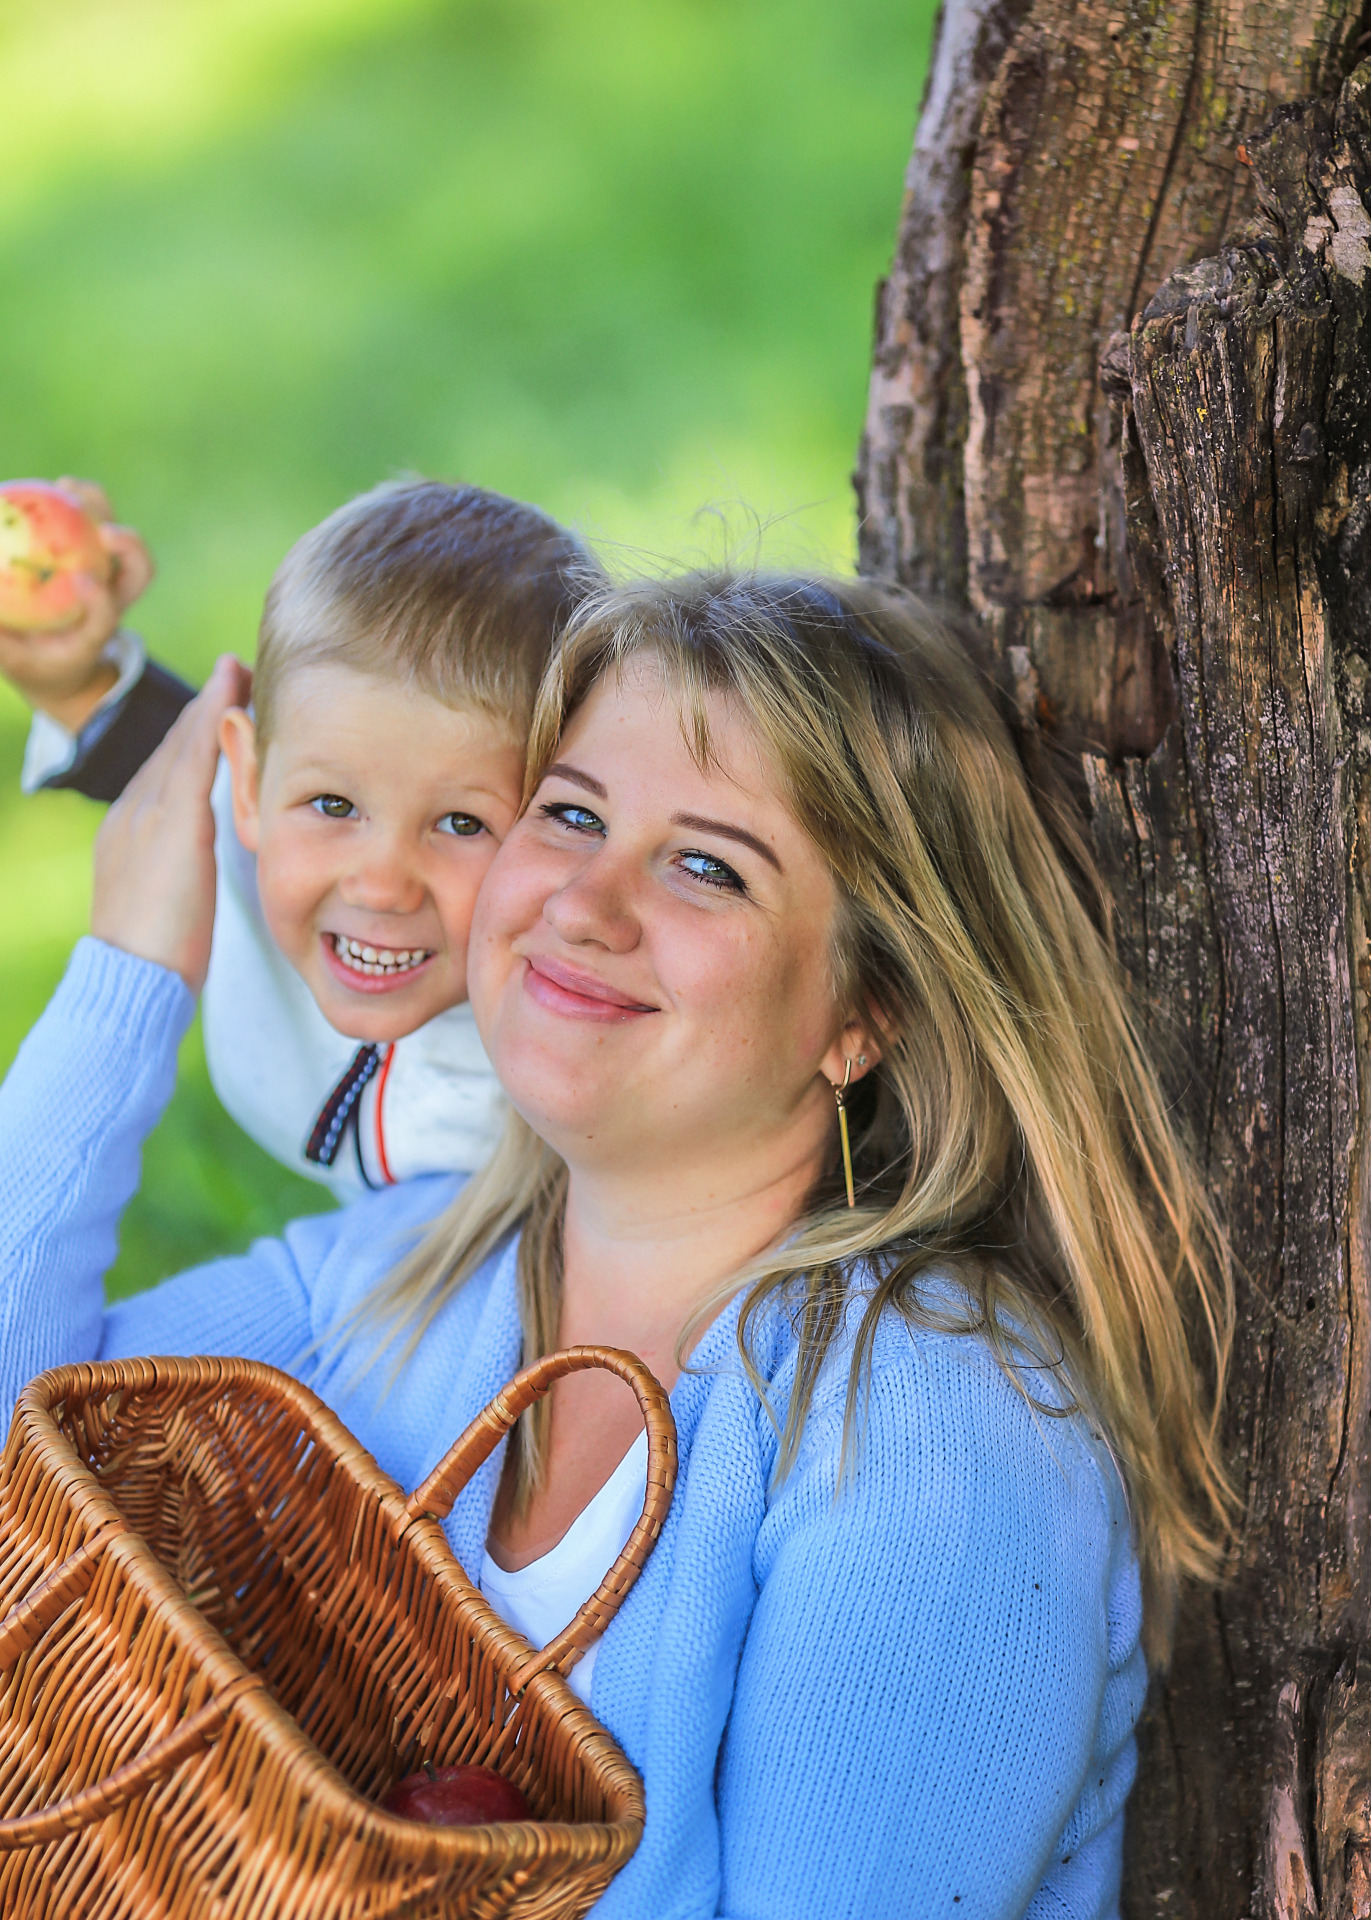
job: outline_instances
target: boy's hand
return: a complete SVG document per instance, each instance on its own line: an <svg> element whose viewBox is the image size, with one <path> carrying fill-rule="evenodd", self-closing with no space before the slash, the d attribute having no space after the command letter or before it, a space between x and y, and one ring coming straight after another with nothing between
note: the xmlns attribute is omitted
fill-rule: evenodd
<svg viewBox="0 0 1371 1920"><path fill-rule="evenodd" d="M96 484L64 476L56 484L74 498L99 526L102 540L114 560L109 582L93 587L81 618L73 626L55 633L24 632L0 626L0 674L11 682L30 706L46 712L76 734L117 679L117 670L101 657L125 610L148 588L155 568L145 545L134 531L114 524L108 499Z"/></svg>
<svg viewBox="0 0 1371 1920"><path fill-rule="evenodd" d="M214 821L209 799L218 759L220 722L227 708L247 703L252 681L248 668L231 656L222 656L204 689L186 709L107 815L96 838L91 932L105 942L177 972L194 994L202 989L208 968L215 907Z"/></svg>

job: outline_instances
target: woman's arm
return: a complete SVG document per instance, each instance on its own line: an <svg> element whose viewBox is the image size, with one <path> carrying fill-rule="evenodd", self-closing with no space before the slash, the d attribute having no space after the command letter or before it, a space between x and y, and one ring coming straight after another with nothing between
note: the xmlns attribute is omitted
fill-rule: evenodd
<svg viewBox="0 0 1371 1920"><path fill-rule="evenodd" d="M1074 1913L1112 1915L1117 1894L1119 1816L1135 1770L1132 1729L1145 1687L1136 1581L1123 1505L1072 1423L1033 1414L976 1342L938 1339L874 1375L856 1479L833 1498L842 1426L842 1397L815 1411L800 1462L772 1507L758 1540L759 1597L741 1660L719 1781L723 1914L770 1920L973 1914L984 1920L1020 1917L1046 1882Z"/></svg>
<svg viewBox="0 0 1371 1920"><path fill-rule="evenodd" d="M193 998L176 973L92 939L79 942L64 980L24 1044L0 1091L0 1422L6 1422L20 1387L43 1368L113 1352L246 1352L284 1366L295 1360L309 1341L309 1292L292 1239L267 1243L238 1260L219 1262L105 1313L102 1280L116 1253L119 1215L138 1186L142 1142L160 1116L174 1084L178 1043L193 1014Z"/></svg>
<svg viewBox="0 0 1371 1920"><path fill-rule="evenodd" d="M0 1093L0 1409L7 1410L19 1388L35 1371L64 1361L95 1357L102 1337L102 1279L115 1254L117 1221L138 1183L142 1141L160 1116L174 1084L177 1045L189 1022L208 961L214 910L214 824L209 802L221 715L246 685L246 669L226 658L103 823L96 842L92 919L96 939L80 942L66 978L20 1051Z"/></svg>
<svg viewBox="0 0 1371 1920"><path fill-rule="evenodd" d="M69 1361L93 1358L99 1350L105 1272L116 1256L118 1218L138 1184L142 1142L160 1116L174 1085L177 1046L193 1015L194 999L177 975L91 939L80 941L55 996L23 1044L0 1090L0 1410L6 1418L18 1390L36 1371Z"/></svg>

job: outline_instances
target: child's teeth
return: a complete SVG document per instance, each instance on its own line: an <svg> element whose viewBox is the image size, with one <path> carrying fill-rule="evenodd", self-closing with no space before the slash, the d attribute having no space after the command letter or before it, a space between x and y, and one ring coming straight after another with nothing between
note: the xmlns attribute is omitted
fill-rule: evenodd
<svg viewBox="0 0 1371 1920"><path fill-rule="evenodd" d="M340 959L353 970L371 975L406 970L421 963L429 957L429 950L423 949L392 950L383 948L377 949L346 936L335 935L335 951Z"/></svg>

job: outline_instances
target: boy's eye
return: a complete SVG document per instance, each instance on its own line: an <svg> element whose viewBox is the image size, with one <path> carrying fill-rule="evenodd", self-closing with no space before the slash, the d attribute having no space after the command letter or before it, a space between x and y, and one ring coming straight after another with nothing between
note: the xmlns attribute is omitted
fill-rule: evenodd
<svg viewBox="0 0 1371 1920"><path fill-rule="evenodd" d="M540 808L541 815L566 827L575 832L604 834L605 829L603 821L590 810L575 803L547 803Z"/></svg>
<svg viewBox="0 0 1371 1920"><path fill-rule="evenodd" d="M680 866L703 884L723 890L743 893L747 890L742 879L730 866L715 857L699 851L687 851L678 856Z"/></svg>
<svg viewBox="0 0 1371 1920"><path fill-rule="evenodd" d="M478 817L459 811L454 811L442 817L438 824L439 831L460 837L474 837L485 831L485 825Z"/></svg>
<svg viewBox="0 0 1371 1920"><path fill-rule="evenodd" d="M352 802L343 796L326 794L315 797L310 803L317 812L330 819L340 820L353 817L357 811Z"/></svg>

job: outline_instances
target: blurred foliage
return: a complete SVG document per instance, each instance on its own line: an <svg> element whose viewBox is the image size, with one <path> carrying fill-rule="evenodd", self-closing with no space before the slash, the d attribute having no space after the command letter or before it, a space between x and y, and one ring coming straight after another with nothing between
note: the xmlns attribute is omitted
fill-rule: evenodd
<svg viewBox="0 0 1371 1920"><path fill-rule="evenodd" d="M532 500L583 530L621 568L726 550L847 568L853 545L849 475L864 404L873 284L888 258L933 12L932 0L663 0L649 9L621 0L55 0L0 0L0 298L6 375L0 400L0 474L91 474L152 543L162 572L136 619L155 651L194 678L226 647L250 656L263 589L288 544L350 493L403 470L476 480ZM193 1034L172 1108L148 1149L143 1190L127 1216L115 1288L138 1285L325 1201L261 1156L216 1107ZM25 714L0 688L0 1068L42 1006L85 919L95 809L73 796L17 797Z"/></svg>

